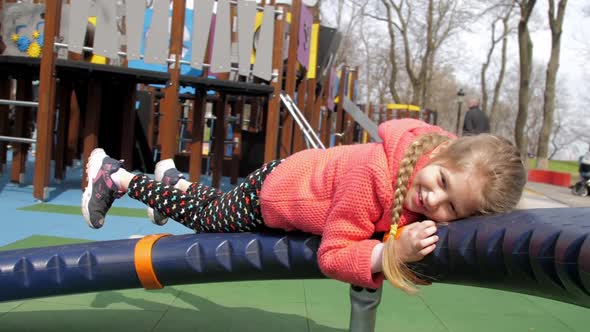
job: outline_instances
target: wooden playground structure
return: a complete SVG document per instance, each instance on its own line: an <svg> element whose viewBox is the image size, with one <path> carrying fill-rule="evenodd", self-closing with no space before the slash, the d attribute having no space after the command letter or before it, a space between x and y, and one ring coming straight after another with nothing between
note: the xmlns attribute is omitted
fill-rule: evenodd
<svg viewBox="0 0 590 332"><path fill-rule="evenodd" d="M320 25L318 8L306 7L301 0L286 1L214 0L195 0L192 8L187 5L191 0L150 1L140 0L113 1L109 0L55 0L20 2L0 0L0 104L0 164L6 164L7 142L12 142L13 158L11 181L22 184L26 157L30 144L35 144L34 198L47 200L52 159L55 179L62 180L75 159L85 160L96 146L102 146L114 156L125 160L125 167L149 171L158 158L174 158L184 167L192 181L198 181L203 171L212 171L212 184L217 187L224 172L235 181L239 175L240 161L256 154L243 149L252 136L264 142L255 164L285 157L309 147L310 135L326 146L367 141L355 129L355 121L344 105L354 108L358 87L358 69L333 62L340 38L338 31ZM368 105L363 112L377 123L392 118L381 106ZM416 116L435 124L431 113L412 112L394 117ZM210 130L211 146L204 142L204 132ZM293 99L292 107L286 107L284 98ZM37 102L33 83L38 81ZM11 107L15 118L8 119ZM30 138L36 126L36 138Z"/></svg>

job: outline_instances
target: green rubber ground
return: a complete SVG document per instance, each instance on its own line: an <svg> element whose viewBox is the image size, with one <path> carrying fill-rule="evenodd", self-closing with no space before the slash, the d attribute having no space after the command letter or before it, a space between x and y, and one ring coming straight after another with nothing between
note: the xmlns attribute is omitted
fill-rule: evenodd
<svg viewBox="0 0 590 332"><path fill-rule="evenodd" d="M0 331L258 331L347 331L349 315L348 285L331 280L236 282L167 287L159 291L131 290L93 293L0 303ZM590 331L590 310L545 299L493 290L445 285L424 287L419 296L406 296L389 286L385 287L383 300L379 308L377 331L431 332L436 331L483 331L497 332L526 331ZM34 236L1 248L1 250L85 242L81 240L41 236Z"/></svg>
<svg viewBox="0 0 590 332"><path fill-rule="evenodd" d="M35 204L19 208L16 210L25 211L48 213L64 214L75 215L80 215L80 206L63 205L44 203ZM118 207L113 207L108 210L109 215L114 216L145 218L146 214L145 208L143 209L132 208Z"/></svg>

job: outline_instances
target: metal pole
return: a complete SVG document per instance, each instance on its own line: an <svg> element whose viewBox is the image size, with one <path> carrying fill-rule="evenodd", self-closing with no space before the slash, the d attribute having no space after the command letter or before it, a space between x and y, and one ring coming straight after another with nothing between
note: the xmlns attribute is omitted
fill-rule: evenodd
<svg viewBox="0 0 590 332"><path fill-rule="evenodd" d="M375 290L373 289L368 289L352 285L351 285L350 290L351 310L349 330L351 332L371 332L375 331L377 310L379 304L380 304L382 293L382 287Z"/></svg>
<svg viewBox="0 0 590 332"><path fill-rule="evenodd" d="M0 136L0 141L4 141L22 143L36 143L36 139L28 138L15 137L7 136Z"/></svg>
<svg viewBox="0 0 590 332"><path fill-rule="evenodd" d="M461 108L462 104L460 100L458 103L458 113L457 118L456 133L458 137L460 132L459 133L461 118Z"/></svg>
<svg viewBox="0 0 590 332"><path fill-rule="evenodd" d="M0 100L0 105L10 105L24 107L38 107L38 102L21 101L17 100L1 99Z"/></svg>
<svg viewBox="0 0 590 332"><path fill-rule="evenodd" d="M456 133L458 137L460 132L460 130L459 132L461 120L461 108L463 100L463 96L464 98L465 94L462 88L461 87L457 93L457 101L458 107L457 116L457 120Z"/></svg>

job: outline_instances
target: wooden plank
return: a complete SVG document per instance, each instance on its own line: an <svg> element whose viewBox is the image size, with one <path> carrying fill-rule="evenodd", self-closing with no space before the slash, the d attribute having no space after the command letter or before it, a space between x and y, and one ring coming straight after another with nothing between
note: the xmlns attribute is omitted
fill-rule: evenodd
<svg viewBox="0 0 590 332"><path fill-rule="evenodd" d="M151 110L150 114L148 127L146 135L149 147L152 152L154 150L155 140L155 132L157 120L158 115L156 113L157 109L156 108L156 103L157 99L155 96L155 92L156 92L155 88L147 86L143 86L144 89L150 93L150 106Z"/></svg>
<svg viewBox="0 0 590 332"><path fill-rule="evenodd" d="M9 105L0 105L0 135L9 136ZM0 99L10 99L11 84L11 80L7 78L2 78L0 81ZM0 142L0 174L4 172L4 167L7 161L7 148L8 142L2 141L4 142Z"/></svg>
<svg viewBox="0 0 590 332"><path fill-rule="evenodd" d="M234 145L232 151L232 155L230 179L230 184L236 185L238 181L241 155L242 141L242 127L244 119L243 117L243 113L245 102L245 98L242 96L237 96L232 105L232 110L233 115L238 117L240 120L238 123L233 125L233 139Z"/></svg>
<svg viewBox="0 0 590 332"><path fill-rule="evenodd" d="M231 65L231 34L230 11L229 0L217 0L217 13L215 23L215 31L214 38L210 71L213 73L226 73L230 71Z"/></svg>
<svg viewBox="0 0 590 332"><path fill-rule="evenodd" d="M108 0L95 0L95 6L97 6L97 15L95 39L93 48L94 54L106 57L116 61L118 58L119 45L117 35L117 24L116 19L117 5L116 1Z"/></svg>
<svg viewBox="0 0 590 332"><path fill-rule="evenodd" d="M212 17L213 6L214 2L213 0L200 0L195 3L196 7L193 11L193 27L191 63L191 67L199 70L203 70L203 64L208 46Z"/></svg>
<svg viewBox="0 0 590 332"><path fill-rule="evenodd" d="M249 106L250 110L250 117L248 127L248 132L258 132L261 127L260 119L262 119L261 112L260 101L261 103L261 98L252 98L251 97Z"/></svg>
<svg viewBox="0 0 590 332"><path fill-rule="evenodd" d="M83 142L83 162L86 163L93 149L98 148L98 142L100 123L101 100L103 95L103 83L95 79L91 78L88 83L88 92L84 125ZM86 168L83 166L82 189L86 188L87 180Z"/></svg>
<svg viewBox="0 0 590 332"><path fill-rule="evenodd" d="M74 91L71 96L70 106L70 110L68 126L67 144L66 163L69 167L73 166L73 160L79 158L79 153L80 153L78 145L81 131L80 122L81 121L80 114L80 106L78 97L77 92Z"/></svg>
<svg viewBox="0 0 590 332"><path fill-rule="evenodd" d="M285 18L283 14L275 18L274 35L272 68L277 68L277 76L270 82L274 89L274 93L269 97L266 107L266 129L265 148L264 161L267 162L277 159L278 156L277 151L279 140L278 135L280 120L280 100L279 95L282 85L283 71L281 70L283 58L282 54L283 50L285 25ZM278 9L284 10L284 6L278 6Z"/></svg>
<svg viewBox="0 0 590 332"><path fill-rule="evenodd" d="M44 34L44 44L40 68L39 106L37 114L37 134L36 157L33 183L34 183L33 196L38 199L43 200L48 198L47 189L49 180L51 153L53 139L53 127L55 111L55 87L56 85L54 72L55 68L55 62L57 54L53 51L53 47L49 47L58 38L60 29L61 7L62 1L50 1L46 3Z"/></svg>
<svg viewBox="0 0 590 332"><path fill-rule="evenodd" d="M123 124L121 135L121 151L120 158L124 160L124 167L129 170L131 170L133 166L133 150L135 143L135 138L136 112L135 106L136 96L136 88L134 83L120 83L125 85L122 88L123 93L122 98L122 102L121 119Z"/></svg>
<svg viewBox="0 0 590 332"><path fill-rule="evenodd" d="M342 66L341 70L341 74L339 82L338 97L338 102L336 105L337 110L336 115L336 133L344 134L345 126L344 117L344 113L342 107L345 89L346 77L348 73L348 70L346 66ZM335 136L335 145L341 145L344 141L342 136Z"/></svg>
<svg viewBox="0 0 590 332"><path fill-rule="evenodd" d="M310 117L307 114L305 103L306 98L307 86L307 78L303 78L300 82L297 88L297 100L296 102L297 106L308 122L310 121ZM294 126L295 128L293 138L293 153L301 151L307 148L306 141L304 137L303 132L299 126L295 124Z"/></svg>
<svg viewBox="0 0 590 332"><path fill-rule="evenodd" d="M290 10L291 14L290 34L289 41L287 67L287 72L285 80L285 92L293 99L296 87L296 76L298 63L297 59L298 37L302 0L293 0L292 5ZM289 114L283 118L281 136L280 157L284 158L292 154L293 134L293 129L294 123L293 119Z"/></svg>
<svg viewBox="0 0 590 332"><path fill-rule="evenodd" d="M314 19L311 32L310 51L308 70L306 77L307 77L308 81L307 85L306 116L309 120L311 126L319 137L320 131L319 125L321 106L317 101L322 99L321 97L323 86L320 90L320 96L316 96L317 78L316 72L317 70L317 63L319 31L319 8L313 8Z"/></svg>
<svg viewBox="0 0 590 332"><path fill-rule="evenodd" d="M221 104L215 106L214 112L216 112L215 130L213 132L213 138L214 146L209 150L213 152L211 159L211 163L213 170L212 184L215 188L220 186L223 169L225 145L224 143L226 138L227 129L226 110L228 106L228 97L226 93L219 92L218 97ZM229 80L230 76L229 71L216 74L218 80ZM236 13L235 6L227 9L229 14L227 26L230 27L229 18ZM215 72L212 70L215 56L213 51L208 53L211 66L210 71ZM216 23L216 28L215 35L217 35L217 28L220 21L225 21L224 17L220 20L218 16ZM231 45L232 38L236 38L235 34L229 33L230 43ZM221 112L219 117L217 112Z"/></svg>
<svg viewBox="0 0 590 332"><path fill-rule="evenodd" d="M238 71L239 75L246 76L250 75L252 49L254 34L255 20L257 11L256 9L257 5L255 1L244 0L240 0L237 4L238 40ZM270 66L272 66L272 46L269 51ZM272 43L273 38L270 38Z"/></svg>
<svg viewBox="0 0 590 332"><path fill-rule="evenodd" d="M369 103L367 107L367 114L370 119L375 122L374 115L375 111L374 110L374 105L371 103ZM364 136L365 138L368 134L366 130L364 130L363 138ZM379 125L379 122L377 122L376 121L377 125ZM367 142L362 142L365 143Z"/></svg>
<svg viewBox="0 0 590 332"><path fill-rule="evenodd" d="M143 40L144 20L146 5L146 0L125 0L126 10L125 18L126 22L126 41L127 55L126 60L128 61L140 59L141 49L141 45Z"/></svg>
<svg viewBox="0 0 590 332"><path fill-rule="evenodd" d="M185 0L173 0L173 10L171 35L169 56L176 61L169 66L170 79L164 91L164 98L161 102L160 107L160 128L159 133L161 144L161 159L173 158L176 153L177 149L178 120L179 116L179 92L180 62L182 55L182 47L184 26L185 4Z"/></svg>
<svg viewBox="0 0 590 332"><path fill-rule="evenodd" d="M328 100L330 93L331 86L328 86L328 89L324 89L319 102L321 106L322 110L321 109L322 125L320 131L320 136L325 146L329 147L331 143L330 140L333 120L333 116L334 112L325 106L328 104Z"/></svg>
<svg viewBox="0 0 590 332"><path fill-rule="evenodd" d="M277 39L274 37L277 32L275 26L278 22L275 16L275 6L264 6L263 21L260 30L257 49L256 52L256 59L253 68L252 74L257 77L267 81L272 80L272 72L273 68L282 68L282 63L280 67L275 67L273 60L275 56L275 48Z"/></svg>
<svg viewBox="0 0 590 332"><path fill-rule="evenodd" d="M27 154L30 144L24 143L12 143L13 149L13 160L10 181L14 183L23 184L26 165ZM14 136L21 138L31 138L30 124L32 109L28 107L23 107L17 106L15 109L15 125ZM29 78L18 78L17 83L16 100L31 101L33 96L32 89L32 80Z"/></svg>
<svg viewBox="0 0 590 332"><path fill-rule="evenodd" d="M58 92L59 104L58 120L55 153L55 164L54 175L55 179L60 181L65 179L66 172L68 141L68 136L71 108L72 86L67 82L61 82L57 88Z"/></svg>
<svg viewBox="0 0 590 332"><path fill-rule="evenodd" d="M189 180L193 182L199 182L202 171L202 153L203 143L204 125L205 125L204 121L206 106L206 98L207 94L206 90L197 90L195 100L193 101L192 124L190 149L189 176Z"/></svg>
<svg viewBox="0 0 590 332"><path fill-rule="evenodd" d="M227 96L223 93L219 93L219 99L215 105L215 111L214 109L216 120L215 119L214 138L214 145L212 150L214 155L213 164L212 186L216 188L220 188L223 166L225 146L224 142L226 136L225 119L225 115L227 103Z"/></svg>
<svg viewBox="0 0 590 332"><path fill-rule="evenodd" d="M144 62L150 64L167 64L168 48L168 29L169 7L169 1L154 1L152 20L150 24L149 33L145 39ZM172 28L172 34L174 34L174 30L179 28L181 29L185 26L182 24L178 27L175 26L175 22L173 16ZM178 10L177 5L178 0L174 0L174 4L173 15L174 16L174 10ZM174 37L170 36L170 43L173 43L174 41ZM184 16L182 16L182 23L184 22ZM181 0L182 4L184 6L184 1ZM182 11L184 15L184 8L183 6ZM172 45L170 44L170 49L172 48ZM180 38L182 39L182 34Z"/></svg>
<svg viewBox="0 0 590 332"><path fill-rule="evenodd" d="M77 0L70 3L68 34L68 51L77 54L82 54L84 45L84 41L86 33L91 0ZM47 31L48 25L48 21L46 18L45 27L45 34ZM61 3L59 5L61 8Z"/></svg>
<svg viewBox="0 0 590 332"><path fill-rule="evenodd" d="M353 71L347 76L350 78L348 95L350 100L356 105L356 101L354 98L354 89L356 82L358 79L358 72L359 68L355 67ZM349 135L345 136L346 144L352 144L355 138L354 135L354 131L355 121L351 114L346 113L345 118L348 121L350 121L352 127L350 129Z"/></svg>
<svg viewBox="0 0 590 332"><path fill-rule="evenodd" d="M318 106L316 109L316 80L317 79L313 78L308 80L307 85L307 89L306 93L307 97L305 107L306 113L306 117L314 131L319 137L319 130L318 126L319 120L319 113L320 109Z"/></svg>

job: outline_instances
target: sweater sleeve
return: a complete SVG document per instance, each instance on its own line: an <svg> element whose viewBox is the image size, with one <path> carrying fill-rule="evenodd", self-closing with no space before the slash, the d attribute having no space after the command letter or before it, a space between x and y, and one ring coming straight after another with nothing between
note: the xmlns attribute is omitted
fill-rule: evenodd
<svg viewBox="0 0 590 332"><path fill-rule="evenodd" d="M371 256L373 249L380 241L370 239L375 231L375 223L381 218L383 211L378 192L382 192L384 183L379 183L375 174L375 170L364 167L359 167L346 175L346 180L339 181L336 190L330 213L327 218L318 254L319 266L325 275L338 280L369 288L378 288L382 283L384 278L382 273L371 274Z"/></svg>

